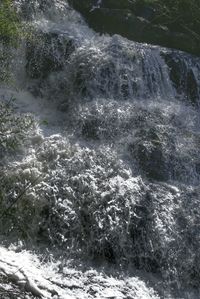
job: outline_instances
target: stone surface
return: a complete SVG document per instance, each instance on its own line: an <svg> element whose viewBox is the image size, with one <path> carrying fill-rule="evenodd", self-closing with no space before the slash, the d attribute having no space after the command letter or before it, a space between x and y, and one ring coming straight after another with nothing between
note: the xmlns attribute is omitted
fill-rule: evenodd
<svg viewBox="0 0 200 299"><path fill-rule="evenodd" d="M33 79L46 78L50 73L54 71L58 71L62 70L65 63L67 59L74 49L74 45L72 40L71 40L63 34L56 32L37 32L27 41L26 54L27 62L26 67L26 71L28 76Z"/></svg>
<svg viewBox="0 0 200 299"><path fill-rule="evenodd" d="M199 104L199 97L200 93L198 74L199 71L198 62L192 62L192 56L189 64L185 62L184 58L182 56L178 56L177 53L165 53L161 54L164 58L169 68L170 72L170 78L173 83L176 90L179 95L184 97L193 105L198 106Z"/></svg>

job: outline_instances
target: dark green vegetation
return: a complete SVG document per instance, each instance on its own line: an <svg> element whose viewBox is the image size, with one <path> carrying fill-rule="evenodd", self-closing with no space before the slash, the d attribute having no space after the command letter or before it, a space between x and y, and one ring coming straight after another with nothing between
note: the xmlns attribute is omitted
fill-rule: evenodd
<svg viewBox="0 0 200 299"><path fill-rule="evenodd" d="M12 59L13 51L13 46L15 49L18 45L19 39L21 35L21 28L20 19L19 19L15 10L12 4L11 0L2 0L0 3L0 82L6 82L8 83L11 79L11 74L10 67Z"/></svg>
<svg viewBox="0 0 200 299"><path fill-rule="evenodd" d="M177 31L185 33L189 33L195 37L200 39L200 1L196 0L140 0L135 1L135 10L136 14L142 11L146 6L146 9L152 9L152 15L149 14L150 20L153 24L162 25L166 26L173 31Z"/></svg>
<svg viewBox="0 0 200 299"><path fill-rule="evenodd" d="M16 44L16 41L19 35L19 27L20 23L16 13L14 9L10 0L2 0L0 4L0 39L1 43L10 44Z"/></svg>
<svg viewBox="0 0 200 299"><path fill-rule="evenodd" d="M72 6L80 12L81 12L90 26L95 30L101 33L119 34L131 40L148 43L181 50L200 56L200 1L191 0L193 1L185 0L170 1L164 0L126 0L122 1L108 0L102 0L101 5L93 9L95 1L89 0L82 1L76 0L69 0Z"/></svg>

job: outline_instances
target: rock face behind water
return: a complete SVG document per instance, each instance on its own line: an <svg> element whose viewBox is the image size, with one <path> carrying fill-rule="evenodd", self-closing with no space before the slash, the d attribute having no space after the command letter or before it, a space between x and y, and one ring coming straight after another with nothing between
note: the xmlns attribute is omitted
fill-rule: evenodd
<svg viewBox="0 0 200 299"><path fill-rule="evenodd" d="M175 87L177 92L179 95L184 94L185 94L187 99L191 104L195 106L199 106L199 97L200 91L198 82L195 78L196 74L200 73L199 72L199 65L197 61L199 61L192 57L188 56L188 58L189 64L185 64L184 56L182 57L177 54L179 53L172 52L170 53L163 53L161 54L169 68L170 72L170 79ZM188 65L190 65L189 69Z"/></svg>
<svg viewBox="0 0 200 299"><path fill-rule="evenodd" d="M27 42L27 48L26 53L27 63L26 68L27 74L30 78L34 79L43 78L47 77L51 72L56 71L61 71L63 68L63 66L68 57L74 49L73 41L66 37L62 34L58 34L57 32L46 33L42 32L38 32L32 39Z"/></svg>
<svg viewBox="0 0 200 299"><path fill-rule="evenodd" d="M200 54L199 40L193 36L182 32L178 32L170 30L166 27L154 25L150 22L155 13L152 7L142 5L139 10L136 6L135 1L127 1L129 0L119 1L105 0L100 2L92 0L81 1L77 0L70 0L71 5L83 15L90 26L96 31L102 33L119 34L131 40L164 46L165 47L173 48L188 52L196 55Z"/></svg>

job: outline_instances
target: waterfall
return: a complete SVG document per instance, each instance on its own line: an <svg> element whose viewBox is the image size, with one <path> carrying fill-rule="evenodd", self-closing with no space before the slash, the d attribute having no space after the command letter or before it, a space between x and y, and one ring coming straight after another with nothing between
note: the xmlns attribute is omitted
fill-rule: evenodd
<svg viewBox="0 0 200 299"><path fill-rule="evenodd" d="M2 115L12 116L9 126L13 127L14 139L11 133L5 136L10 148L0 147L0 204L2 213L0 217L0 272L4 273L0 286L0 290L21 294L20 285L34 296L50 298L199 298L199 278L200 272L199 259L200 237L199 233L200 205L200 123L199 110L200 88L200 58L178 51L134 42L117 35L100 35L89 28L80 15L63 0L32 1L15 0L15 5L28 31L18 48L10 50L9 69L12 75L12 84L1 84L0 93ZM13 97L11 115L4 104ZM9 288L4 287L8 277L12 278ZM11 146L14 142L18 144L18 150L14 152ZM14 127L22 119L18 128Z"/></svg>

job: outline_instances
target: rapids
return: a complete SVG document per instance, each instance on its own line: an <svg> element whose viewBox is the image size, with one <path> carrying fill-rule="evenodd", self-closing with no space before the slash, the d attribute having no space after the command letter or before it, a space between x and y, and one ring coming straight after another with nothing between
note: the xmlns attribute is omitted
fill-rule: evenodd
<svg viewBox="0 0 200 299"><path fill-rule="evenodd" d="M26 0L14 0L16 8L21 17L27 33L17 49L10 49L9 69L12 75L11 84L1 84L0 94L2 105L13 99L10 125L19 144L18 151L8 150L1 146L0 181L0 234L1 238L0 255L0 290L5 298L22 298L23 294L28 298L40 297L45 298L137 298L199 298L200 282L200 230L200 118L199 111L200 89L200 59L182 52L130 41L120 36L99 35L90 29L80 15L63 0L30 1ZM24 127L14 128L20 118ZM6 140L12 141L12 134L8 132Z"/></svg>

